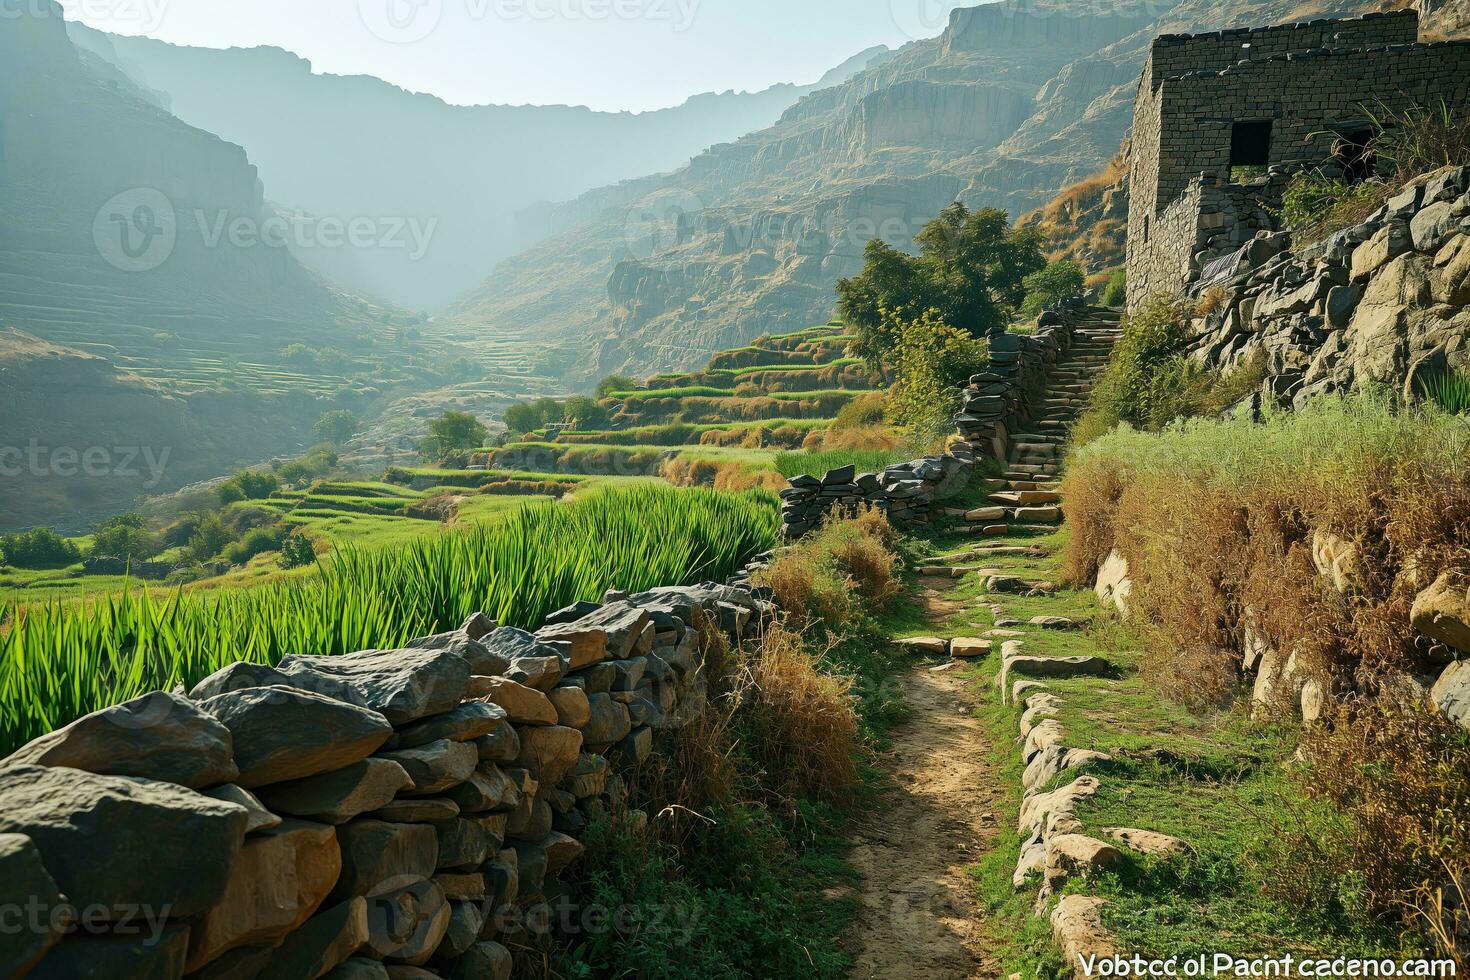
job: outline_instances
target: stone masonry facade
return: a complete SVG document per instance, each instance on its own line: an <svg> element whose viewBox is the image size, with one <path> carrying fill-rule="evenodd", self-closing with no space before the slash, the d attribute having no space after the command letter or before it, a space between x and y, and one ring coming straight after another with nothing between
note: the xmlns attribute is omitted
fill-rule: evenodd
<svg viewBox="0 0 1470 980"><path fill-rule="evenodd" d="M1418 106L1462 105L1470 100L1470 42L1419 43L1417 13L1406 12L1196 35L1167 35L1156 38L1140 81L1133 122L1127 262L1129 307L1156 293L1178 295L1211 259L1240 247L1258 235L1274 231L1271 210L1278 203L1289 171L1305 166L1340 165L1334 154L1367 138L1374 117ZM1254 181L1232 183L1233 168L1260 168Z"/></svg>

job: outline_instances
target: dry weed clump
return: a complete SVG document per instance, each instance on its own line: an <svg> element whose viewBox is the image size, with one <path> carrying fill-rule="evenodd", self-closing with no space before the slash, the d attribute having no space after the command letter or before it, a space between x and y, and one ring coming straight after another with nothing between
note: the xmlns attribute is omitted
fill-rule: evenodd
<svg viewBox="0 0 1470 980"><path fill-rule="evenodd" d="M1074 583L1090 584L1101 561L1114 549L1126 558L1134 585L1130 605L1150 640L1145 667L1174 698L1190 705L1213 704L1243 693L1241 668L1248 631L1281 661L1290 659L1295 673L1277 687L1282 708L1309 678L1318 680L1338 704L1305 735L1306 792L1331 804L1335 817L1312 824L1311 836L1291 844L1298 858L1281 870L1281 893L1343 878L1344 869L1361 880L1362 899L1375 916L1406 915L1425 934L1452 936L1462 908L1451 884L1470 879L1470 734L1426 711L1410 679L1437 670L1408 622L1414 597L1443 571L1470 572L1470 428L1460 419L1368 395L1324 400L1295 414L1270 416L1259 426L1242 420L1183 422L1153 436L1120 429L1079 451L1063 485L1071 532L1065 570ZM1329 552L1339 556L1336 579L1318 566Z"/></svg>
<svg viewBox="0 0 1470 980"><path fill-rule="evenodd" d="M856 763L860 740L849 680L824 673L818 666L818 656L808 649L801 634L781 624L768 628L756 653L746 665L747 686L741 697L739 721L746 751L765 776L761 782L783 796L837 803L848 800L857 783Z"/></svg>
<svg viewBox="0 0 1470 980"><path fill-rule="evenodd" d="M862 606L873 611L880 610L899 593L897 544L898 534L881 511L865 507L855 514L831 514L820 529L807 536L799 545L778 556L771 566L756 576L756 583L774 589L775 599L790 623L800 628L818 624L835 633L859 616Z"/></svg>

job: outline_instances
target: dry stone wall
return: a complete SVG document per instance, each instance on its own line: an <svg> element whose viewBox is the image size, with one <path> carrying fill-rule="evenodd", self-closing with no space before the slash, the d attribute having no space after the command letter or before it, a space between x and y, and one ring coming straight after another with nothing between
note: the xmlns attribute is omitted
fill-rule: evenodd
<svg viewBox="0 0 1470 980"><path fill-rule="evenodd" d="M556 612L536 633L501 626L478 614L457 630L417 640L403 649L330 656L290 656L273 666L236 662L185 691L159 692L95 713L22 747L0 766L0 976L40 978L348 980L504 979L512 975L512 948L529 944L575 902L560 877L583 854L582 835L589 822L626 802L626 775L653 751L655 732L678 730L705 705L704 641L718 631L737 643L773 612L766 593L743 586L705 585L608 596Z"/></svg>
<svg viewBox="0 0 1470 980"><path fill-rule="evenodd" d="M1000 333L989 338L990 362L986 370L970 378L962 394L962 408L954 421L961 437L946 453L889 466L880 473L858 474L852 465L828 471L823 477L797 476L781 492L783 529L787 538L799 538L819 526L829 513L869 506L882 510L897 527L928 524L945 499L961 488L989 461L1005 461L1010 453L1009 433L1017 432L1029 418L1051 368L1071 345L1074 329L1083 314L1081 305L1044 310L1031 334Z"/></svg>

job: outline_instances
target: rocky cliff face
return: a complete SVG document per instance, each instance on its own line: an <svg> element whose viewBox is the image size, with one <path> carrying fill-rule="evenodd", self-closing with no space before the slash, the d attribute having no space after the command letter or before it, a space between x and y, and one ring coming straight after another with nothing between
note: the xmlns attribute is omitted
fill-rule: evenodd
<svg viewBox="0 0 1470 980"><path fill-rule="evenodd" d="M549 219L562 234L499 265L483 285L456 304L448 315L459 324L490 333L509 327L563 336L581 352L572 380L585 381L605 372L686 369L716 350L744 343L758 334L825 321L832 312L836 280L859 269L863 245L874 236L905 248L922 225L954 200L1024 212L1099 170L1115 154L1129 124L1133 91L1149 39L1161 31L1201 30L1361 9L1365 3L1289 5L1273 0L1222 7L1202 0L1187 0L1161 14L1053 5L998 4L956 11L942 37L908 45L882 64L797 103L773 127L703 153L682 171L594 191L555 210Z"/></svg>

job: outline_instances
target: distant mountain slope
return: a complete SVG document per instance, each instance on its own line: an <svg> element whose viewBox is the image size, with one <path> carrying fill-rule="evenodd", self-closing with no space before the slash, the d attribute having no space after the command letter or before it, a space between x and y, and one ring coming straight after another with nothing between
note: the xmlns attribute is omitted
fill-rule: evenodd
<svg viewBox="0 0 1470 980"><path fill-rule="evenodd" d="M673 370L693 366L717 350L828 317L837 279L859 270L864 242L876 235L905 248L921 225L953 200L1023 213L1097 170L1116 152L1130 121L1133 92L1149 41L1159 32L1204 30L1372 10L1363 0L1245 0L1185 0L1174 7L1122 4L1112 8L1064 0L1055 4L1003 3L955 11L942 36L908 45L882 64L797 103L774 126L703 154L682 170L594 191L540 217L558 236L501 264L446 316L461 328L491 336L505 328L562 336L579 358L569 377L582 382L613 371Z"/></svg>
<svg viewBox="0 0 1470 980"><path fill-rule="evenodd" d="M866 50L813 85L779 84L761 92L697 95L678 107L639 114L595 112L582 106L452 106L433 96L411 93L373 77L314 74L310 61L276 48L218 50L177 46L145 38L112 36L72 23L73 39L154 93L181 119L244 146L258 166L275 203L321 216L415 221L433 232L422 255L417 248L298 249L298 256L336 281L403 306L433 311L474 285L495 262L539 240L535 221L515 228L514 213L542 201L560 201L610 182L680 166L710 145L768 126L803 95L840 82L886 52L885 47Z"/></svg>
<svg viewBox="0 0 1470 980"><path fill-rule="evenodd" d="M24 16L0 17L0 328L19 328L0 349L0 449L35 446L47 461L1 476L0 528L36 518L84 524L89 516L126 506L139 484L112 471L55 462L130 445L170 453L163 489L303 444L321 410L371 394L343 377L350 368L296 370L283 365L279 352L291 344L356 352L389 341L391 314L329 288L283 249L229 235L228 226L256 227L272 218L258 175L240 147L178 121L127 79L76 50L67 37L60 6L49 3Z"/></svg>

